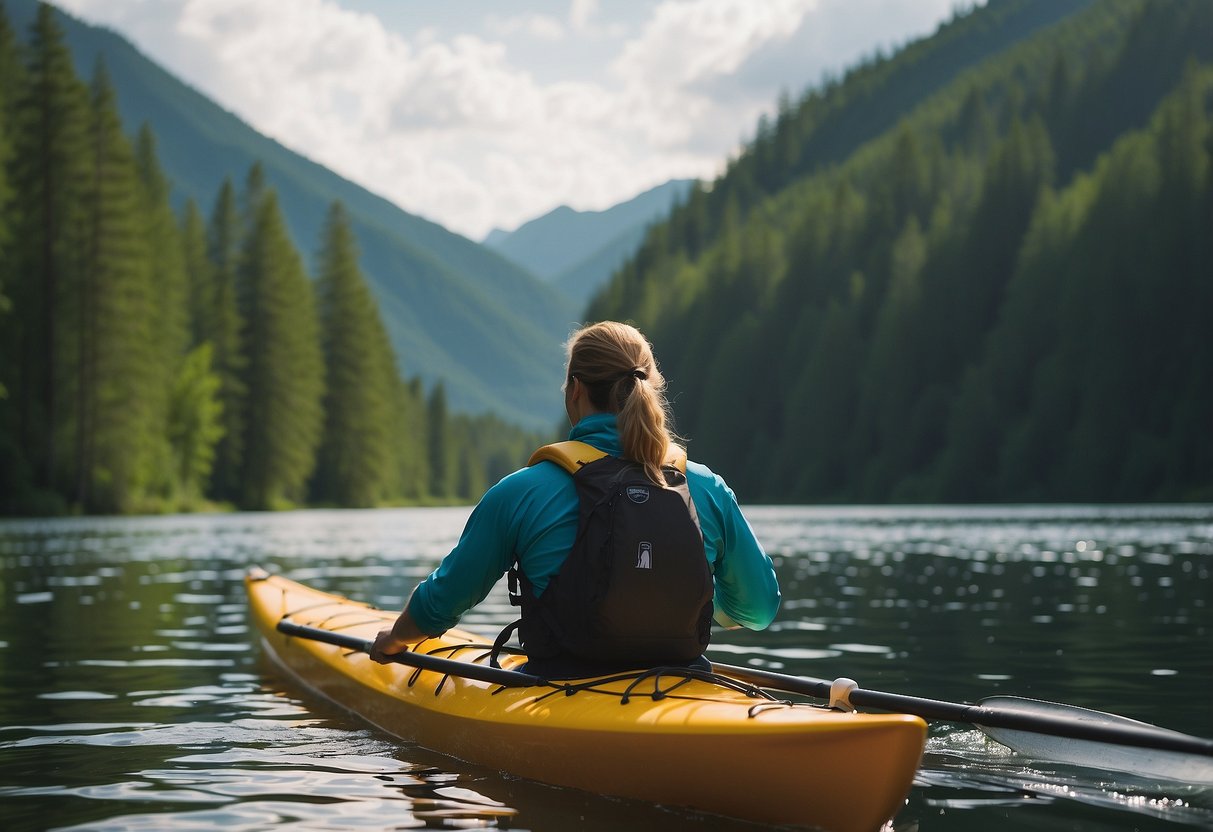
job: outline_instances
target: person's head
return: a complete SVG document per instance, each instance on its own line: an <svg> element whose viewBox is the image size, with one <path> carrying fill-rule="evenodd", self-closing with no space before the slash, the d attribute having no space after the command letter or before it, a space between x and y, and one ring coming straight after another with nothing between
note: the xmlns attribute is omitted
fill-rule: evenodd
<svg viewBox="0 0 1213 832"><path fill-rule="evenodd" d="M572 421L578 409L616 414L624 457L643 464L648 476L654 483L665 484L660 469L674 438L668 429L669 409L665 394L665 381L659 371L649 342L635 327L622 323L606 321L584 327L573 333L566 345L567 359L565 386L566 407Z"/></svg>

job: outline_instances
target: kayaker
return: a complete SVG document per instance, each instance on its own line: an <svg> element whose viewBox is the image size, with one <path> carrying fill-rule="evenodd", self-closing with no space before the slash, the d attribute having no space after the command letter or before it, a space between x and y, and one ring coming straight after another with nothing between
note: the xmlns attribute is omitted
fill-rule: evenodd
<svg viewBox="0 0 1213 832"><path fill-rule="evenodd" d="M472 512L457 545L431 574L416 587L393 626L378 633L371 655L379 663L427 637L438 636L455 625L462 614L485 598L496 582L516 563L531 593L539 598L561 572L579 534L579 493L570 474L554 462L542 461L511 473L489 489ZM664 382L647 340L634 326L604 321L578 330L568 341L564 401L572 429L568 436L612 457L640 462L650 481L664 485L662 467L675 444L667 424L669 409ZM685 462L685 482L702 535L702 546L712 577L707 589L708 611L721 625L759 630L769 625L778 610L780 594L772 565L724 480L701 463ZM565 656L570 668L593 658ZM523 643L528 649L526 615L524 606ZM686 618L687 610L671 610L672 618ZM527 669L539 672L533 653ZM559 660L545 664L548 671L562 665ZM649 556L643 551L638 566Z"/></svg>

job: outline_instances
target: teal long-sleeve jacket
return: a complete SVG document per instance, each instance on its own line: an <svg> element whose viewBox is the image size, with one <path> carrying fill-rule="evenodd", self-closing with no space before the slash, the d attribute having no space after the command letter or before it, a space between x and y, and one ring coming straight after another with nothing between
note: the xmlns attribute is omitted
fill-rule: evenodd
<svg viewBox="0 0 1213 832"><path fill-rule="evenodd" d="M488 490L473 511L455 548L416 589L408 604L408 612L422 631L435 637L455 625L462 614L482 600L516 559L538 594L542 594L552 576L558 573L574 542L578 523L578 496L571 476L554 462L545 461L510 474ZM703 534L705 553L714 574L716 621L761 630L770 624L779 608L780 594L772 564L742 513L732 492L723 479L701 464L688 461L686 475ZM623 454L613 413L591 414L574 426L568 436L616 457Z"/></svg>

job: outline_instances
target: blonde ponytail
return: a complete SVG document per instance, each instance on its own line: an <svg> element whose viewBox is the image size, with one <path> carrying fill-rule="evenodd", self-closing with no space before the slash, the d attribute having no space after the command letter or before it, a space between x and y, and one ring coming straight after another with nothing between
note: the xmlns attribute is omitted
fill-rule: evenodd
<svg viewBox="0 0 1213 832"><path fill-rule="evenodd" d="M670 419L668 402L665 396L666 383L658 369L649 342L636 328L627 324L607 321L585 327L573 334L567 344L569 379L576 378L587 387L591 404L599 410L615 413L624 457L641 464L651 482L664 486L666 481L660 469L674 441L668 426Z"/></svg>

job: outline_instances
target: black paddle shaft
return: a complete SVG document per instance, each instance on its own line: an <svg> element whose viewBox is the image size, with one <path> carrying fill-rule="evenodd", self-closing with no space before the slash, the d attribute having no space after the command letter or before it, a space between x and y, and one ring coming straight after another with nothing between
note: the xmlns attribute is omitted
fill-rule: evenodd
<svg viewBox="0 0 1213 832"><path fill-rule="evenodd" d="M548 684L541 678L531 674L438 657L422 653L407 651L390 656L393 662L450 675L511 687L528 687ZM300 624L282 618L277 625L277 630L291 636L323 642L355 651L369 653L373 644L371 640Z"/></svg>
<svg viewBox="0 0 1213 832"><path fill-rule="evenodd" d="M957 703L856 688L849 693L849 700L852 705L917 715L925 719L967 723L983 726L1127 746L1192 754L1213 758L1213 741L1143 724L1139 726L1101 723L1089 720L1024 713L1010 709ZM755 685L826 700L830 698L831 682L799 677L751 668L713 663L713 669Z"/></svg>

